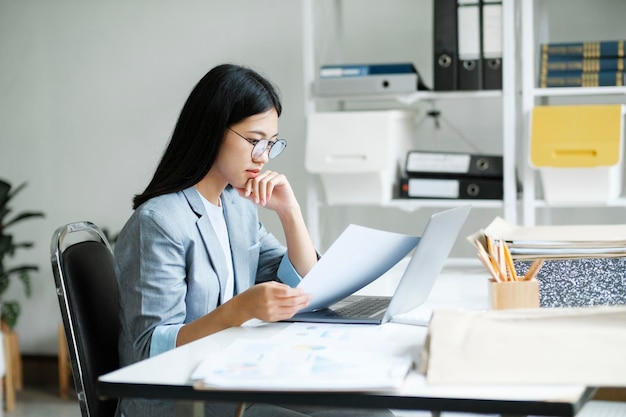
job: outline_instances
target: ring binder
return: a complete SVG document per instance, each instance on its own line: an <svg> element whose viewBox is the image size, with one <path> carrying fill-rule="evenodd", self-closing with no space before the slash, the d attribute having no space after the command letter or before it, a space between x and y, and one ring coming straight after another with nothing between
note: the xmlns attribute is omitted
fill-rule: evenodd
<svg viewBox="0 0 626 417"><path fill-rule="evenodd" d="M479 90L482 86L481 40L480 19L481 12L478 0L457 0L457 7L458 31L458 47L459 73L458 90Z"/></svg>
<svg viewBox="0 0 626 417"><path fill-rule="evenodd" d="M434 91L446 91L457 90L458 66L457 27L457 0L433 0L434 18L433 25L434 31L433 35L434 67Z"/></svg>
<svg viewBox="0 0 626 417"><path fill-rule="evenodd" d="M502 4L501 0L482 0L482 8L481 12L482 24L482 55L483 89L502 89Z"/></svg>
<svg viewBox="0 0 626 417"><path fill-rule="evenodd" d="M446 177L442 178L424 177L413 177L409 178L402 178L400 182L400 198L425 198L448 199L503 199L503 180L500 178L485 178L463 177L452 178Z"/></svg>
<svg viewBox="0 0 626 417"><path fill-rule="evenodd" d="M469 176L499 178L503 178L503 160L502 156L491 155L445 152L413 151L408 151L407 156L405 170L409 177L415 176L452 177Z"/></svg>

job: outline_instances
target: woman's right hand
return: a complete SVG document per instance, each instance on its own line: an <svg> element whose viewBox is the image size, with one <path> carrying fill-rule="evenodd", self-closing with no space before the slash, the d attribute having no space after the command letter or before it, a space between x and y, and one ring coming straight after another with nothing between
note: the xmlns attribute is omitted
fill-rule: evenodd
<svg viewBox="0 0 626 417"><path fill-rule="evenodd" d="M300 310L309 305L312 295L304 293L302 289L291 287L285 284L273 281L269 281L255 285L237 296L237 300L242 308L253 318L265 321L271 322L283 320L290 318Z"/></svg>
<svg viewBox="0 0 626 417"><path fill-rule="evenodd" d="M206 336L234 326L239 326L251 319L256 319L269 322L284 320L289 318L310 303L311 295L305 293L301 290L275 281L271 281L255 285L231 299L211 312L192 322L184 325L179 331L177 337L177 347Z"/></svg>

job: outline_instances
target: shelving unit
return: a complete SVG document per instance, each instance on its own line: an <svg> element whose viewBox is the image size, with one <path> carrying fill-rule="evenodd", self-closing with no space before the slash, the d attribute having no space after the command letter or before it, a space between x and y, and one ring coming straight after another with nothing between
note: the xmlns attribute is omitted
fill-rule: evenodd
<svg viewBox="0 0 626 417"><path fill-rule="evenodd" d="M362 102L391 101L396 102L399 108L405 108L420 102L435 102L465 98L476 100L487 99L501 99L502 117L502 141L504 184L504 195L502 200L480 200L412 199L392 200L379 206L411 211L417 210L423 207L439 207L444 208L471 203L476 209L485 208L502 209L502 215L508 222L517 223L518 199L516 173L516 134L518 126L518 102L516 98L516 61L514 45L516 41L515 27L515 0L503 0L502 21L503 33L503 91L486 90L478 91L456 91L450 92L418 91L413 94L364 96L360 97L315 97L314 88L318 67L315 57L315 28L313 0L303 0L303 55L305 94L305 116L309 115L316 111L318 102L332 100L336 102L345 102L358 101ZM321 241L319 212L324 203L321 198L315 178L311 176L307 190L307 223L313 239L316 244ZM341 33L341 0L334 1L335 20L334 25Z"/></svg>
<svg viewBox="0 0 626 417"><path fill-rule="evenodd" d="M564 97L574 97L582 103L592 97L621 96L620 101L626 104L626 87L605 87L537 88L536 75L538 71L536 60L538 45L543 42L548 42L547 31L549 18L546 14L544 0L516 0L515 13L521 15L521 54L520 58L521 84L521 112L520 117L522 125L520 143L523 144L522 181L524 191L522 200L523 224L527 226L535 225L537 209L547 209L561 207L577 208L582 207L619 207L626 206L626 198L622 197L604 204L582 202L579 204L549 205L544 201L537 198L536 182L538 172L530 166L529 161L530 116L537 103L549 104L549 98ZM540 33L534 34L536 25L540 28Z"/></svg>

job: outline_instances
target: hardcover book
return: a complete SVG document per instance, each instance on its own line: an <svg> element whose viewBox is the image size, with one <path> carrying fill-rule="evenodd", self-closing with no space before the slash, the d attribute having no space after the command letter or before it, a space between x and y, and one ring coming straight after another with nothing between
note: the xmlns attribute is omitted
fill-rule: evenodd
<svg viewBox="0 0 626 417"><path fill-rule="evenodd" d="M549 74L556 71L575 71L588 72L611 71L624 71L626 60L625 58L610 57L598 58L577 58L566 56L543 56L541 62L541 74Z"/></svg>
<svg viewBox="0 0 626 417"><path fill-rule="evenodd" d="M555 55L590 58L611 57L625 57L625 40L607 40L605 41L572 42L552 43L545 43L541 45L541 53L544 55Z"/></svg>
<svg viewBox="0 0 626 417"><path fill-rule="evenodd" d="M622 86L626 85L626 81L625 72L621 71L584 72L580 71L576 72L563 71L561 72L555 72L540 76L539 87L543 88L548 87L588 87L611 86Z"/></svg>

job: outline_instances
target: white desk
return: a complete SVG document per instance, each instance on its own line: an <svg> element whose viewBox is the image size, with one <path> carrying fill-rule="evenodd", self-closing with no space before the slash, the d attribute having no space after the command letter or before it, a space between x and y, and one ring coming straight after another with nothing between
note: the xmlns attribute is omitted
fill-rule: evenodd
<svg viewBox="0 0 626 417"><path fill-rule="evenodd" d="M269 338L281 331L289 323L274 323L256 327L232 328L165 353L102 376L99 380L99 393L108 397L133 397L214 401L257 402L281 404L361 407L445 411L517 415L574 416L594 391L582 386L436 386L428 385L423 375L413 372L409 376L404 387L397 392L344 393L340 392L297 392L277 391L195 390L189 377L199 362L211 352L222 350L237 338ZM486 305L487 295L486 274L478 262L457 260L451 260L438 280L428 301L433 307L454 305L476 308ZM388 323L382 329L372 326L372 332L384 331L388 338L390 347L398 351L418 352L426 335L426 328ZM363 290L367 293L379 291L388 294L393 290L398 271L403 265L399 265L382 279Z"/></svg>

